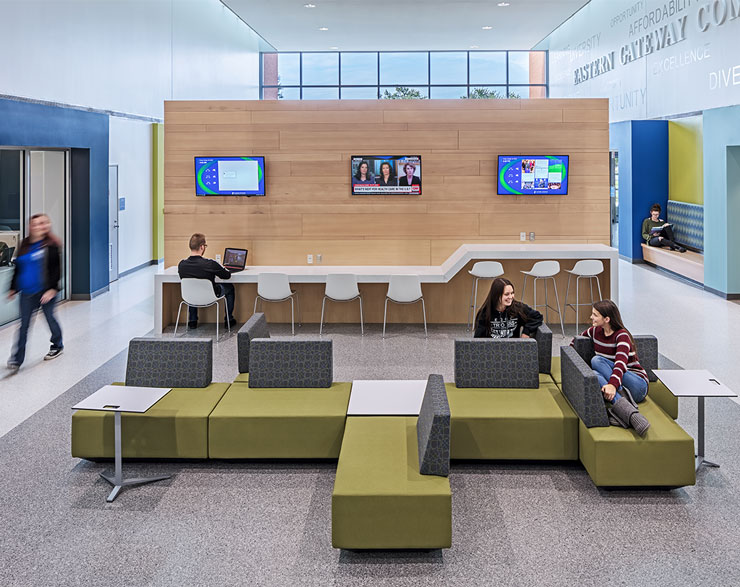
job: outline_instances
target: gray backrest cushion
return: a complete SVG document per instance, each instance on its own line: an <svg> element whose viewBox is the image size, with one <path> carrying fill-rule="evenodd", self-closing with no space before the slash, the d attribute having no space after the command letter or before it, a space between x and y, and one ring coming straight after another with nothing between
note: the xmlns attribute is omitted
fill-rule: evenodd
<svg viewBox="0 0 740 587"><path fill-rule="evenodd" d="M595 373L572 346L561 346L561 355L562 391L579 417L587 427L609 426L609 420L603 396Z"/></svg>
<svg viewBox="0 0 740 587"><path fill-rule="evenodd" d="M460 388L539 388L539 363L537 342L533 339L482 339L455 339L455 385Z"/></svg>
<svg viewBox="0 0 740 587"><path fill-rule="evenodd" d="M649 381L653 382L658 380L657 376L654 374L653 369L658 369L658 339L653 335L633 335L638 359L640 363L647 373Z"/></svg>
<svg viewBox="0 0 740 587"><path fill-rule="evenodd" d="M333 345L331 340L313 339L297 340L291 337L276 337L267 339L255 339L251 341L249 365L249 387L256 388L329 388L333 382Z"/></svg>
<svg viewBox="0 0 740 587"><path fill-rule="evenodd" d="M538 348L538 352L539 372L547 374L551 373L552 353L552 346L553 334L547 325L543 323L536 331L534 337L537 342Z"/></svg>
<svg viewBox="0 0 740 587"><path fill-rule="evenodd" d="M197 388L206 387L212 383L213 343L211 338L134 338L129 342L125 385L148 387Z"/></svg>
<svg viewBox="0 0 740 587"><path fill-rule="evenodd" d="M270 338L269 328L264 313L254 313L237 333L237 349L238 367L239 373L244 373L249 372L249 359L250 343L252 339L259 338Z"/></svg>
<svg viewBox="0 0 740 587"><path fill-rule="evenodd" d="M418 454L420 474L428 475L449 476L450 460L450 411L444 381L442 375L433 374L429 376L417 423Z"/></svg>
<svg viewBox="0 0 740 587"><path fill-rule="evenodd" d="M582 336L576 336L573 340L573 347L586 364L589 366L594 355L593 342L590 337Z"/></svg>

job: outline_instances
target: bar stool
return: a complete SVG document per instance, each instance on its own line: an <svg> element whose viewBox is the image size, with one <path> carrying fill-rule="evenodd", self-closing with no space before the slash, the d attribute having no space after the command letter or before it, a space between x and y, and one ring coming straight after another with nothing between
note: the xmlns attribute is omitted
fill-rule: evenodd
<svg viewBox="0 0 740 587"><path fill-rule="evenodd" d="M218 302L222 300L224 304L224 314L226 321L229 334L230 334L230 323L228 319L228 309L225 295L220 296L216 296L213 289L213 285L208 279L194 278L183 278L181 281L181 290L182 300L178 308L178 312L173 336L177 334L177 329L179 322L180 315L183 304L189 307L204 308L216 305L216 340L218 343L218 329L219 325Z"/></svg>
<svg viewBox="0 0 740 587"><path fill-rule="evenodd" d="M475 263L469 272L474 278L472 284L470 302L468 312L466 331L470 330L475 331L475 326L473 323L475 315L475 308L477 304L478 281L481 279L492 279L500 276L504 274L503 266L500 262L490 261L483 261Z"/></svg>
<svg viewBox="0 0 740 587"><path fill-rule="evenodd" d="M420 279L419 275L399 275L390 275L388 291L385 300L382 338L385 338L385 332L387 313L387 305L389 300L401 304L412 304L421 301L422 305L424 322L425 336L427 338L427 327L426 320L425 305L422 293Z"/></svg>
<svg viewBox="0 0 740 587"><path fill-rule="evenodd" d="M605 270L602 261L598 260L580 260L575 265L572 270L566 270L569 274L567 283L565 303L563 311L566 316L568 307L574 308L575 316L575 335L580 334L578 326L578 308L581 306L592 305L595 301L593 295L593 280L596 280L598 290L599 300L602 299L600 284L598 276ZM579 283L580 279L588 279L591 299L590 304L583 303L579 303ZM573 275L576 275L576 304L567 304L570 282Z"/></svg>
<svg viewBox="0 0 740 587"><path fill-rule="evenodd" d="M526 288L527 277L534 277L534 300L533 309L544 306L545 310L545 322L548 322L548 308L558 312L561 325L561 332L565 335L563 320L559 302L555 277L560 271L560 265L558 261L551 260L549 261L539 261L534 264L531 270L527 271L521 271L524 275L524 284L522 290L522 301L523 301ZM538 280L544 280L545 290L545 304L536 304L537 298L536 286ZM547 288L547 284L550 279L552 280L555 294L557 307L549 306Z"/></svg>
<svg viewBox="0 0 740 587"><path fill-rule="evenodd" d="M322 303L322 307L320 327L320 337L322 334L324 318L325 303L327 299L339 302L350 302L359 299L360 307L361 335L364 335L363 309L362 304L362 296L358 288L356 275L352 274L328 274L326 279L325 294Z"/></svg>
<svg viewBox="0 0 740 587"><path fill-rule="evenodd" d="M257 290L257 294L254 305L253 313L256 313L258 301L279 302L290 300L291 304L291 324L292 334L295 335L294 306L294 299L297 307L299 318L299 326L301 325L300 316L300 307L298 301L297 293L291 290L289 279L287 274L281 273L258 273Z"/></svg>

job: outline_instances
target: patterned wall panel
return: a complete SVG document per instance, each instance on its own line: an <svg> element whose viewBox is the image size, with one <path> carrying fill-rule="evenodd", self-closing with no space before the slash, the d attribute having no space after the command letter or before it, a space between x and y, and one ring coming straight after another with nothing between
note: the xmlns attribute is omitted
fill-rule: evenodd
<svg viewBox="0 0 740 587"><path fill-rule="evenodd" d="M672 223L675 237L677 242L693 249L703 252L704 248L704 207L700 205L669 200L667 204L666 218L667 222Z"/></svg>

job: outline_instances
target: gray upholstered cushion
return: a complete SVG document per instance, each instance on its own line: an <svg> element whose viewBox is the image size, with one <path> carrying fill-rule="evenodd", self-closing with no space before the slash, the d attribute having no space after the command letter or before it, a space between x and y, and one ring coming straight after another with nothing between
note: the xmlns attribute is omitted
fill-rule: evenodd
<svg viewBox="0 0 740 587"><path fill-rule="evenodd" d="M297 340L291 337L277 337L266 339L253 339L250 345L249 374L249 388L309 388L330 387L333 382L333 348L331 340L312 339Z"/></svg>
<svg viewBox="0 0 740 587"><path fill-rule="evenodd" d="M484 339L455 339L455 384L460 388L537 388L539 384L539 366L537 342L533 339Z"/></svg>
<svg viewBox="0 0 740 587"><path fill-rule="evenodd" d="M249 353L251 340L257 338L270 338L269 330L264 313L254 313L237 333L237 349L238 367L239 373L245 373L249 372Z"/></svg>
<svg viewBox="0 0 740 587"><path fill-rule="evenodd" d="M429 376L417 424L417 437L420 473L427 475L449 476L450 458L450 411L443 376L433 374Z"/></svg>
<svg viewBox="0 0 740 587"><path fill-rule="evenodd" d="M211 338L184 338L180 339L164 338L134 338L129 342L125 385L150 387L195 388L206 387L212 383L213 345Z"/></svg>
<svg viewBox="0 0 740 587"><path fill-rule="evenodd" d="M649 381L654 382L658 380L657 376L654 374L653 369L658 369L658 339L653 335L633 335L638 359L640 363L647 373Z"/></svg>
<svg viewBox="0 0 740 587"><path fill-rule="evenodd" d="M573 347L586 364L589 366L594 355L593 342L590 337L582 336L576 336L573 340Z"/></svg>
<svg viewBox="0 0 740 587"><path fill-rule="evenodd" d="M561 355L562 391L575 411L586 427L610 426L603 396L595 373L574 348L569 346L561 346Z"/></svg>
<svg viewBox="0 0 740 587"><path fill-rule="evenodd" d="M551 373L552 351L552 344L553 336L552 332L547 325L543 323L536 331L534 337L537 342L538 348L538 354L539 372L547 374Z"/></svg>

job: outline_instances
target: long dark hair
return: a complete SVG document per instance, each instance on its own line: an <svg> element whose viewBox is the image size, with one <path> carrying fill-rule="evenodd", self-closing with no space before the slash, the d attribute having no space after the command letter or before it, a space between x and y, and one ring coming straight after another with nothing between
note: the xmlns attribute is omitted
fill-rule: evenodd
<svg viewBox="0 0 740 587"><path fill-rule="evenodd" d="M363 164L367 166L366 179L367 180L369 180L371 175L369 162L365 160L361 160L358 166L357 165L357 170L355 176L354 176L358 181L362 181L361 172L361 168Z"/></svg>
<svg viewBox="0 0 740 587"><path fill-rule="evenodd" d="M612 330L615 332L619 330L625 330L629 336L635 355L637 354L634 338L624 325L620 312L616 304L611 300L601 300L593 304L593 308L604 318L609 318L609 324Z"/></svg>
<svg viewBox="0 0 740 587"><path fill-rule="evenodd" d="M487 297L476 316L476 322L483 320L485 321L487 332L490 327L490 323L493 312L501 301L506 286L510 286L514 289L512 282L505 278L499 277L494 279ZM526 321L527 315L524 305L517 300L513 300L512 305L508 308L508 312Z"/></svg>
<svg viewBox="0 0 740 587"><path fill-rule="evenodd" d="M52 245L58 248L61 248L61 242L59 238L50 231L43 237L41 243L43 248ZM17 252L16 251L16 256L24 255L28 250L32 243L30 235L25 237L21 242ZM31 216L29 220L29 225L30 227L30 222L40 217L44 217L48 218L48 215L44 213L38 213Z"/></svg>
<svg viewBox="0 0 740 587"><path fill-rule="evenodd" d="M382 178L384 177L383 172L383 165L387 165L389 169L389 182L391 179L395 179L394 171L393 170L393 166L387 161L383 161L380 166L380 177Z"/></svg>

